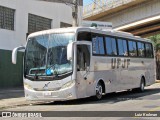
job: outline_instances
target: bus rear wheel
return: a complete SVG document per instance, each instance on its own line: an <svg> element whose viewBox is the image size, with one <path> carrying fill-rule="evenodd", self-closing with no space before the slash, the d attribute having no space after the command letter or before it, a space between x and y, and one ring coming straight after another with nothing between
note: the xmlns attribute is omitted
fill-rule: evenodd
<svg viewBox="0 0 160 120"><path fill-rule="evenodd" d="M144 91L145 83L145 79L142 77L141 79L140 86L137 88L132 89L133 92L143 92Z"/></svg>
<svg viewBox="0 0 160 120"><path fill-rule="evenodd" d="M143 92L144 90L145 85L145 81L144 78L141 78L141 81L140 86L138 90L140 91L138 92Z"/></svg>
<svg viewBox="0 0 160 120"><path fill-rule="evenodd" d="M96 87L96 97L95 95L96 100L101 100L103 95L103 87L101 83L99 81Z"/></svg>

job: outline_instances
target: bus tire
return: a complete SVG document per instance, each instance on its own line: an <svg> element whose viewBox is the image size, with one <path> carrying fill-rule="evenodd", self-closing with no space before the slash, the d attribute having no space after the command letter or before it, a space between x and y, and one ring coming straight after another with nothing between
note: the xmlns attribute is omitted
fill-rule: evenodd
<svg viewBox="0 0 160 120"><path fill-rule="evenodd" d="M101 83L99 81L96 87L96 92L95 99L97 100L101 100L103 95L103 87Z"/></svg>
<svg viewBox="0 0 160 120"><path fill-rule="evenodd" d="M140 87L138 88L138 92L143 92L144 90L145 85L145 81L143 77L141 78Z"/></svg>

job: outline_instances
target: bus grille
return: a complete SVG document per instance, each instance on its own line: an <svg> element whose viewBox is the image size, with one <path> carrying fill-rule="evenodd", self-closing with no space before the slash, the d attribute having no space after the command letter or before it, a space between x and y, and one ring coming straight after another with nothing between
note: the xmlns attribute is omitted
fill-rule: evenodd
<svg viewBox="0 0 160 120"><path fill-rule="evenodd" d="M57 91L61 89L61 87L56 87L58 88L48 88L47 91ZM34 88L35 91L46 91L46 89L42 88Z"/></svg>

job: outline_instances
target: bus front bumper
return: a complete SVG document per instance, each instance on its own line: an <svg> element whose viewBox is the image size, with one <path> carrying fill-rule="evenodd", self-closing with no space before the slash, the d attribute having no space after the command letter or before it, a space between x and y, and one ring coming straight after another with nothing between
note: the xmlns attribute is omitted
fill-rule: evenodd
<svg viewBox="0 0 160 120"><path fill-rule="evenodd" d="M27 89L29 88L24 87L25 91L25 96L26 100L39 101L63 101L75 99L77 98L75 89L75 85L74 85L72 86L71 86L67 88L58 90L59 91L36 91L32 89Z"/></svg>

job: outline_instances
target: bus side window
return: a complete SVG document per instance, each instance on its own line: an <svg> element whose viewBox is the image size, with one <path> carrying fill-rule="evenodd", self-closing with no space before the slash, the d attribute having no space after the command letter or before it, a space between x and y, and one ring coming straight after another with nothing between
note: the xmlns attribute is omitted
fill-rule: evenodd
<svg viewBox="0 0 160 120"><path fill-rule="evenodd" d="M108 55L117 55L117 50L116 39L113 37L105 37L106 49L107 56Z"/></svg>
<svg viewBox="0 0 160 120"><path fill-rule="evenodd" d="M122 39L118 39L118 51L120 56L128 56L127 43L127 41Z"/></svg>
<svg viewBox="0 0 160 120"><path fill-rule="evenodd" d="M148 43L145 44L146 54L147 59L148 58L152 58L153 57L153 53L152 44Z"/></svg>
<svg viewBox="0 0 160 120"><path fill-rule="evenodd" d="M77 70L79 71L83 71L87 70L87 69L90 65L90 46L88 45L78 45L77 48Z"/></svg>
<svg viewBox="0 0 160 120"><path fill-rule="evenodd" d="M136 57L137 55L137 49L136 42L134 41L128 41L129 51L129 56L131 56L132 58L132 56Z"/></svg>
<svg viewBox="0 0 160 120"><path fill-rule="evenodd" d="M144 43L140 42L136 43L138 44L138 56L141 57L145 57L145 48Z"/></svg>
<svg viewBox="0 0 160 120"><path fill-rule="evenodd" d="M91 33L89 32L79 32L78 35L77 40L80 41L84 40L87 41L91 41Z"/></svg>
<svg viewBox="0 0 160 120"><path fill-rule="evenodd" d="M92 38L92 44L93 54L96 55L105 55L104 44L103 37L101 36L95 36L93 37Z"/></svg>

